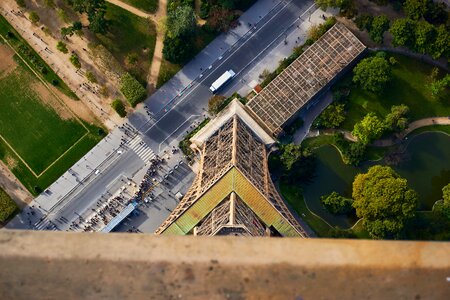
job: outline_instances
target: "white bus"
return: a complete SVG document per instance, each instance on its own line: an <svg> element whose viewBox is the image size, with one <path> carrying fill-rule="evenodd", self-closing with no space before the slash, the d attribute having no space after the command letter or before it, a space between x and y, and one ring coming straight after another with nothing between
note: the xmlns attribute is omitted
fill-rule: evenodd
<svg viewBox="0 0 450 300"><path fill-rule="evenodd" d="M234 71L230 69L220 76L209 88L212 93L216 93L217 91L218 90L228 82L235 76L235 72Z"/></svg>

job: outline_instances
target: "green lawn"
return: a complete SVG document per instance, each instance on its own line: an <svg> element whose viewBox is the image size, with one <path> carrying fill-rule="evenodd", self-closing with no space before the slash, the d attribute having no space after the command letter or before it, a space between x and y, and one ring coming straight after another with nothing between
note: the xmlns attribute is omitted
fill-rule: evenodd
<svg viewBox="0 0 450 300"><path fill-rule="evenodd" d="M163 59L161 63L159 74L157 82L156 89L160 87L174 76L182 67L181 65L171 63L164 59Z"/></svg>
<svg viewBox="0 0 450 300"><path fill-rule="evenodd" d="M383 117L389 112L392 105L406 104L410 109L409 118L411 121L432 116L450 116L450 91L439 100L434 99L431 95L428 88L432 66L417 60L405 56L393 54L398 62L392 69L393 78L383 93L377 94L365 91L354 85L351 86L351 91L347 106L348 114L346 119L341 127L348 130L352 130L355 123L362 119L369 112L374 112ZM351 82L352 72L349 72L337 85ZM441 77L446 73L441 69Z"/></svg>
<svg viewBox="0 0 450 300"><path fill-rule="evenodd" d="M122 2L126 3L139 9L145 12L150 13L154 13L157 11L158 7L158 0L122 0Z"/></svg>
<svg viewBox="0 0 450 300"><path fill-rule="evenodd" d="M14 48L15 51L19 52L21 56L30 66L37 73L48 83L53 85L60 91L73 99L78 100L78 98L70 89L61 79L45 62L28 44L14 29L6 20L3 16L0 15L0 39L3 44L5 38L7 40L9 45ZM28 49L26 54L19 49ZM46 72L42 72L44 68Z"/></svg>
<svg viewBox="0 0 450 300"><path fill-rule="evenodd" d="M329 232L332 228L323 220L317 216L311 213L311 212L307 207L302 195L301 189L299 187L290 185L285 182L281 181L280 184L280 190L283 197L292 209L304 220L319 237L327 237Z"/></svg>
<svg viewBox="0 0 450 300"><path fill-rule="evenodd" d="M0 135L4 138L0 140L0 158L9 165L11 170L30 192L36 195L55 180L88 151L101 139L98 127L88 125L75 118L63 120L54 109L43 104L41 97L33 88L40 85L43 89L42 83L24 65L19 65L16 69L0 80ZM55 160L57 162L44 172ZM70 148L72 149L65 153Z"/></svg>
<svg viewBox="0 0 450 300"><path fill-rule="evenodd" d="M107 3L107 12L106 17L110 22L110 28L108 33L104 35L97 34L97 37L101 42L114 56L121 64L121 65L142 83L146 83L148 74L153 56L156 40L156 28L152 21L139 17L113 4ZM126 60L127 54L134 53L138 55L138 62L134 65L130 65Z"/></svg>

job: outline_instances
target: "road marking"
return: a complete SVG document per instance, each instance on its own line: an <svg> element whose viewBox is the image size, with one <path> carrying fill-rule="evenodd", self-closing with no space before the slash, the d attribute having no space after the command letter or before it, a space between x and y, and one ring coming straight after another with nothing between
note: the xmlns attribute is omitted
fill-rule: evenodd
<svg viewBox="0 0 450 300"><path fill-rule="evenodd" d="M168 139L177 131L187 122L193 117L199 117L202 115L192 115L188 118L169 135L158 145L158 152L161 153L161 145Z"/></svg>

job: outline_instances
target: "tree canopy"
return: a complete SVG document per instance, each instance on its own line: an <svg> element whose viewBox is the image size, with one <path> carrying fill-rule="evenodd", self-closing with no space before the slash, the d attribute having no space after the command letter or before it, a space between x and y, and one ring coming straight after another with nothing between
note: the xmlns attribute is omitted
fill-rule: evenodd
<svg viewBox="0 0 450 300"><path fill-rule="evenodd" d="M322 196L320 200L324 207L330 212L334 214L349 214L353 209L352 205L353 201L352 199L346 198L342 196L338 193L334 191L331 194Z"/></svg>
<svg viewBox="0 0 450 300"><path fill-rule="evenodd" d="M398 19L394 21L389 31L393 37L393 46L404 46L411 47L414 43L414 37L416 24L413 20L406 18Z"/></svg>
<svg viewBox="0 0 450 300"><path fill-rule="evenodd" d="M385 124L387 128L394 131L399 130L403 130L407 127L408 121L409 120L405 117L409 111L409 109L407 105L401 104L402 105L392 106L391 108L391 112L386 116L385 120Z"/></svg>
<svg viewBox="0 0 450 300"><path fill-rule="evenodd" d="M375 238L398 238L405 227L406 222L415 216L415 212L418 204L418 196L416 192L408 187L406 179L402 178L390 167L377 165L370 168L366 174L358 174L355 178L353 184L353 206L356 210L357 216L363 219L363 223L367 231Z"/></svg>
<svg viewBox="0 0 450 300"><path fill-rule="evenodd" d="M291 170L294 163L298 161L301 158L302 154L301 146L291 143L290 144L282 145L281 147L281 151L280 160L282 164L287 171Z"/></svg>
<svg viewBox="0 0 450 300"><path fill-rule="evenodd" d="M316 120L314 125L317 127L330 128L336 128L340 126L345 119L346 118L345 105L341 103L342 104L336 103L332 103L322 112Z"/></svg>
<svg viewBox="0 0 450 300"><path fill-rule="evenodd" d="M376 56L363 59L358 64L353 70L354 75L352 80L356 83L360 84L363 89L374 92L381 92L384 88L391 78L391 68L388 62L385 58Z"/></svg>
<svg viewBox="0 0 450 300"><path fill-rule="evenodd" d="M424 16L426 14L427 10L427 6L428 0L405 0L403 6L406 13L410 18L417 20Z"/></svg>
<svg viewBox="0 0 450 300"><path fill-rule="evenodd" d="M361 121L355 124L352 133L355 137L357 137L359 141L365 145L369 144L371 142L376 139L380 138L384 132L386 128L383 120L379 119L375 113L371 112L366 115Z"/></svg>
<svg viewBox="0 0 450 300"><path fill-rule="evenodd" d="M372 21L369 30L368 28L370 38L375 42L378 43L382 43L383 41L383 35L385 31L389 29L389 26L390 22L386 15L380 15L379 16L375 16Z"/></svg>
<svg viewBox="0 0 450 300"><path fill-rule="evenodd" d="M182 36L188 36L194 33L196 29L196 20L195 16L194 11L190 6L182 5L169 12L167 18L167 37L174 38Z"/></svg>

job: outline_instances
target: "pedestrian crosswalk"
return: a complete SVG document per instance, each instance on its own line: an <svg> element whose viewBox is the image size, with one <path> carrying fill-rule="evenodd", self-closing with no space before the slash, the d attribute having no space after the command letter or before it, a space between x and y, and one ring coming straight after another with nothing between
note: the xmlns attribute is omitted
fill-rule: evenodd
<svg viewBox="0 0 450 300"><path fill-rule="evenodd" d="M145 162L147 162L152 159L156 156L149 146L143 141L139 135L130 141L129 148L132 150Z"/></svg>

